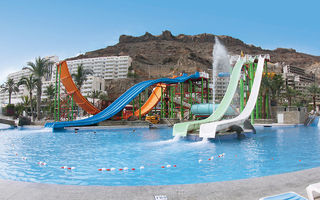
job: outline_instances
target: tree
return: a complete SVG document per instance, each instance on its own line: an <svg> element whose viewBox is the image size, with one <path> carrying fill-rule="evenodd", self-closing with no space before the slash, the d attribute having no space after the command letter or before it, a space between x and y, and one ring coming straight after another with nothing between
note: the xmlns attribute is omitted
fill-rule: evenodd
<svg viewBox="0 0 320 200"><path fill-rule="evenodd" d="M77 73L73 74L72 73L72 77L78 89L81 91L81 88L86 80L88 75L92 75L93 73L94 72L90 69L84 69L83 64L79 64L77 69Z"/></svg>
<svg viewBox="0 0 320 200"><path fill-rule="evenodd" d="M25 105L24 107L23 103L18 103L15 107L15 117L18 117L22 115L24 110L25 110Z"/></svg>
<svg viewBox="0 0 320 200"><path fill-rule="evenodd" d="M9 104L11 104L11 99L12 93L15 93L19 91L19 87L18 86L14 81L12 78L8 78L8 80L4 83L3 87L2 92L8 92L9 98Z"/></svg>
<svg viewBox="0 0 320 200"><path fill-rule="evenodd" d="M266 104L268 104L268 108L270 108L270 100L268 97L268 102L266 102L267 98L267 96L271 96L269 95L270 93L270 87L271 81L270 77L266 76L263 76L261 82L261 90L260 88L262 99L262 117L265 118L267 117L266 112L267 114L266 108Z"/></svg>
<svg viewBox="0 0 320 200"><path fill-rule="evenodd" d="M28 67L25 67L25 69L29 69L32 72L36 79L37 97L37 119L40 120L40 108L41 104L42 86L42 79L46 74L48 72L48 68L52 65L54 64L54 63L44 58L38 57L37 59L36 57L34 64L33 62L29 62L27 63Z"/></svg>
<svg viewBox="0 0 320 200"><path fill-rule="evenodd" d="M30 102L31 102L29 98L29 96L23 96L21 97L22 103L24 106L25 107L29 106Z"/></svg>
<svg viewBox="0 0 320 200"><path fill-rule="evenodd" d="M106 93L102 93L99 95L99 99L103 101L108 101L109 99L107 94Z"/></svg>
<svg viewBox="0 0 320 200"><path fill-rule="evenodd" d="M297 92L295 89L289 86L286 86L286 96L288 101L288 105L291 106L292 104L292 99L297 96L298 93Z"/></svg>
<svg viewBox="0 0 320 200"><path fill-rule="evenodd" d="M278 74L274 75L270 82L270 88L272 95L273 100L277 99L276 100L277 104L280 98L280 96L281 90L284 84L284 81L282 75Z"/></svg>
<svg viewBox="0 0 320 200"><path fill-rule="evenodd" d="M99 98L102 92L98 90L94 90L94 92L93 90L90 96L93 100L93 106L95 104L94 100L97 98Z"/></svg>
<svg viewBox="0 0 320 200"><path fill-rule="evenodd" d="M31 73L29 77L22 77L18 83L19 87L20 85L24 85L28 91L29 92L29 96L30 102L32 102L33 90L35 89L36 85L38 80L34 78L34 75L32 74ZM33 106L32 103L30 105L31 111L32 121L34 121Z"/></svg>
<svg viewBox="0 0 320 200"><path fill-rule="evenodd" d="M47 97L47 99L49 103L49 109L51 115L53 111L52 110L52 99L54 99L55 95L55 89L53 85L51 83L46 89L45 91L44 91Z"/></svg>
<svg viewBox="0 0 320 200"><path fill-rule="evenodd" d="M316 111L316 97L319 92L320 94L320 88L317 86L319 85L313 84L311 85L309 85L311 86L307 88L309 93L312 95L313 105L313 110Z"/></svg>

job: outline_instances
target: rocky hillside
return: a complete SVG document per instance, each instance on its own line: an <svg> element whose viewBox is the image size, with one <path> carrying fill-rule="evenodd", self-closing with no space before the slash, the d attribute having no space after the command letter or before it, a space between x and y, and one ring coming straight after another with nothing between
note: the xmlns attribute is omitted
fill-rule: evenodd
<svg viewBox="0 0 320 200"><path fill-rule="evenodd" d="M121 35L118 44L101 49L85 53L85 54L71 59L87 58L104 56L125 55L131 56L133 60L132 67L140 79L164 77L167 77L176 72L183 72L192 73L198 70L207 70L212 65L212 50L215 40L215 35L211 34L187 35L182 34L175 36L172 35L170 31L165 31L160 35L153 35L148 32L141 36L137 37L125 35ZM230 54L235 54L239 55L242 51L246 54L270 54L272 63L285 63L307 69L311 68L314 69L318 67L320 62L320 56L314 56L297 52L293 49L280 48L273 50L268 50L252 45L246 44L240 40L229 36L218 36L220 40L226 47Z"/></svg>
<svg viewBox="0 0 320 200"><path fill-rule="evenodd" d="M173 36L170 31L165 31L160 35L155 36L149 33L148 32L139 37L123 35L120 36L118 44L101 49L85 53L85 54L71 59L105 56L120 55L130 55L133 59L132 68L141 76L149 76L149 66L150 68L150 76L167 75L168 72L173 70L180 71L193 72L197 68L206 69L212 65L212 49L215 39L215 35L211 34L201 34L192 36L181 34L177 36ZM268 50L252 45L246 44L240 40L229 36L218 36L220 40L226 47L230 54L240 54L241 50L247 54L270 54L272 63L277 62L291 64L303 68L307 68L320 62L320 56L314 56L297 52L293 49L280 48L273 50Z"/></svg>

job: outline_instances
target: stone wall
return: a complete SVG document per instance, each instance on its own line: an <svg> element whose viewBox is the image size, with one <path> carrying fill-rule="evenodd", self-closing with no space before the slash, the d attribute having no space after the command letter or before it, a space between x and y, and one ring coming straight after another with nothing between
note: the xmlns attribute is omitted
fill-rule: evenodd
<svg viewBox="0 0 320 200"><path fill-rule="evenodd" d="M305 107L299 108L295 107L292 107L288 108L284 108L278 109L277 115L277 119L278 123L289 124L303 124L306 119L307 115L307 111Z"/></svg>

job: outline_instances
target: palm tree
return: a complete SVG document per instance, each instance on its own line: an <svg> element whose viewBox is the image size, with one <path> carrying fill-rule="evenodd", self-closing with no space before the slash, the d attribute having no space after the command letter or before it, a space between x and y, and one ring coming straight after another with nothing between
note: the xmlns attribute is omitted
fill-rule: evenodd
<svg viewBox="0 0 320 200"><path fill-rule="evenodd" d="M293 88L289 86L286 86L286 96L288 101L288 105L291 106L292 102L292 99L297 96L298 92Z"/></svg>
<svg viewBox="0 0 320 200"><path fill-rule="evenodd" d="M260 92L261 90L262 102L262 117L264 118L268 117L266 115L267 112L266 109L266 104L268 104L268 108L270 108L270 100L268 97L268 102L266 102L267 98L268 95L269 97L270 92L270 88L271 82L270 77L266 76L263 76L262 79L261 84L261 88Z"/></svg>
<svg viewBox="0 0 320 200"><path fill-rule="evenodd" d="M277 104L280 98L280 93L282 88L284 84L284 80L282 76L283 75L277 74L274 76L273 77L270 82L270 88L272 95L274 101L276 98L276 102Z"/></svg>
<svg viewBox="0 0 320 200"><path fill-rule="evenodd" d="M12 78L8 78L8 80L4 83L3 87L2 92L8 92L9 96L9 104L11 104L11 99L12 93L15 93L19 91L19 87L18 86L14 81Z"/></svg>
<svg viewBox="0 0 320 200"><path fill-rule="evenodd" d="M29 96L23 96L21 97L22 103L25 107L29 106L30 102L31 102L29 98Z"/></svg>
<svg viewBox="0 0 320 200"><path fill-rule="evenodd" d="M28 91L29 92L29 96L30 102L32 102L33 90L35 89L36 85L38 80L34 78L34 75L32 74L31 73L29 77L22 77L18 83L19 87L20 85L24 85ZM32 103L30 105L31 111L32 121L34 121L33 106Z"/></svg>
<svg viewBox="0 0 320 200"><path fill-rule="evenodd" d="M42 90L42 79L46 74L48 72L48 68L52 65L53 65L53 62L49 61L49 60L44 58L38 57L37 59L36 57L34 64L33 62L29 62L27 63L28 67L25 67L25 68L30 70L33 74L37 80L36 84L37 90L37 119L40 120L40 109Z"/></svg>
<svg viewBox="0 0 320 200"><path fill-rule="evenodd" d="M49 106L50 114L52 114L52 99L54 99L55 95L55 89L53 85L51 83L46 89L45 91L44 91L47 97L47 99L49 102Z"/></svg>
<svg viewBox="0 0 320 200"><path fill-rule="evenodd" d="M320 88L317 86L319 85L313 84L311 86L307 88L309 93L312 95L313 103L313 110L316 111L316 97L319 92L320 94Z"/></svg>
<svg viewBox="0 0 320 200"><path fill-rule="evenodd" d="M94 90L94 92L93 90L90 96L93 100L93 106L95 104L94 100L97 98L99 98L102 92L98 90Z"/></svg>
<svg viewBox="0 0 320 200"><path fill-rule="evenodd" d="M108 101L109 99L107 94L106 93L102 93L99 95L99 99L103 101Z"/></svg>
<svg viewBox="0 0 320 200"><path fill-rule="evenodd" d="M79 64L77 69L77 73L73 74L72 73L72 77L76 85L81 92L81 88L86 80L87 80L87 75L92 75L93 73L94 72L90 69L84 69L83 64Z"/></svg>

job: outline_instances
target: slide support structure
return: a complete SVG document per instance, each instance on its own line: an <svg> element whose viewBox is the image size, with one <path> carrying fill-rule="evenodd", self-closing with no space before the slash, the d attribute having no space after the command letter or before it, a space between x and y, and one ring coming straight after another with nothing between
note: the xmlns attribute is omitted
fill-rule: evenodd
<svg viewBox="0 0 320 200"><path fill-rule="evenodd" d="M250 92L252 89L253 84L254 72L253 67L253 63L250 63L249 68L250 83ZM251 124L254 124L254 114L255 113L251 112Z"/></svg>
<svg viewBox="0 0 320 200"><path fill-rule="evenodd" d="M135 102L133 98L132 102L133 110L133 114L135 111Z"/></svg>
<svg viewBox="0 0 320 200"><path fill-rule="evenodd" d="M193 103L191 102L193 101L192 98L192 82L193 81L189 80L189 88L188 86L189 92L189 99L188 103L192 106ZM193 118L192 117L192 114L190 110L189 115L189 119Z"/></svg>
<svg viewBox="0 0 320 200"><path fill-rule="evenodd" d="M210 91L208 78L206 81L207 85L206 83L207 91L207 103L209 103L210 97L209 98Z"/></svg>
<svg viewBox="0 0 320 200"><path fill-rule="evenodd" d="M59 68L59 72L58 75L59 73L58 84L58 104L57 109L58 112L57 117L59 122L60 120L60 83L61 69L61 64L60 64Z"/></svg>
<svg viewBox="0 0 320 200"><path fill-rule="evenodd" d="M71 119L73 122L74 118L73 120L74 114L73 109L74 105L73 94L71 96Z"/></svg>
<svg viewBox="0 0 320 200"><path fill-rule="evenodd" d="M161 107L160 117L163 118L164 117L164 113L163 110L164 112L163 98L163 89L162 85L160 85L161 89L161 95L160 99Z"/></svg>
<svg viewBox="0 0 320 200"><path fill-rule="evenodd" d="M241 113L244 108L244 84L242 76L240 79L240 111Z"/></svg>
<svg viewBox="0 0 320 200"><path fill-rule="evenodd" d="M57 91L58 93L57 89L58 77L58 65L56 68L56 73L55 88L55 92L54 107L54 121L57 121L57 117L56 116L57 112L56 107L57 109ZM33 112L32 115L33 117Z"/></svg>
<svg viewBox="0 0 320 200"><path fill-rule="evenodd" d="M259 119L259 103L258 105L259 98L259 94L258 96L255 109L256 113L255 111L255 119ZM257 69L257 65L255 62L254 64L254 69L255 73Z"/></svg>
<svg viewBox="0 0 320 200"><path fill-rule="evenodd" d="M182 121L184 118L184 109L183 104L184 100L183 102L184 92L184 83L180 83L180 105L181 119Z"/></svg>
<svg viewBox="0 0 320 200"><path fill-rule="evenodd" d="M128 103L132 102L132 100L138 96L139 100L139 111L136 111L136 116L138 115L141 121L141 115L146 113L160 101L160 94L164 95L166 88L166 84L175 84L177 91L179 90L178 83L182 83L181 85L182 93L178 95L183 95L182 96L182 102L184 99L183 83L191 79L195 80L199 80L200 76L200 72L196 72L195 74L188 76L185 74L175 78L162 78L154 80L150 80L144 81L131 87L104 110L88 118L74 121L64 122L58 122L46 123L45 127L50 127L56 129L64 128L66 127L85 126L98 123L101 121L108 119L114 116L118 113L122 111ZM60 78L63 83L68 86L67 90L70 95L73 91L77 92L76 93L74 98L83 97L79 95L79 90L73 90L73 88L76 89L74 84L67 70L65 61L62 63L64 71ZM158 93L153 93L154 97L150 97L147 101L150 103L145 103L143 108L141 105L141 96L146 88L156 84L162 84L162 92L161 89L158 85L156 92ZM162 98L162 116L164 113L165 108L163 104L164 104L166 97L164 96ZM79 99L75 99L75 102L79 103ZM173 100L175 100L174 95L172 95ZM180 109L184 109L183 104ZM144 109L143 114L142 112L142 108ZM126 115L121 117L128 117ZM122 112L123 115L126 114ZM175 101L172 101L173 104ZM68 80L65 79L68 78ZM179 93L177 92L175 94ZM71 98L68 99L71 100ZM82 102L87 103L83 101Z"/></svg>
<svg viewBox="0 0 320 200"><path fill-rule="evenodd" d="M170 90L171 94L170 93L171 100L171 118L174 118L174 104L173 99L174 91L174 87L169 88L172 90Z"/></svg>
<svg viewBox="0 0 320 200"><path fill-rule="evenodd" d="M268 120L269 116L269 95L267 92L266 97L266 101L265 99L266 104L265 108L266 106L266 117ZM265 67L264 65L265 69L265 75L268 76L267 66L267 62L265 60Z"/></svg>
<svg viewBox="0 0 320 200"><path fill-rule="evenodd" d="M139 94L139 120L141 120L141 94Z"/></svg>
<svg viewBox="0 0 320 200"><path fill-rule="evenodd" d="M202 86L204 86L203 82L203 78L201 78L201 103L203 103L204 97L204 87Z"/></svg>

